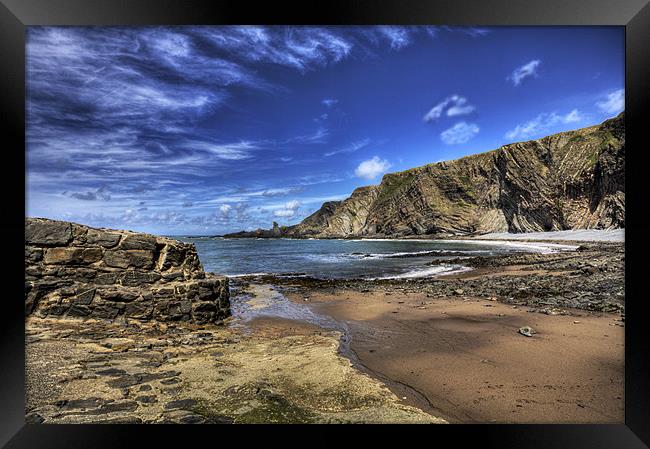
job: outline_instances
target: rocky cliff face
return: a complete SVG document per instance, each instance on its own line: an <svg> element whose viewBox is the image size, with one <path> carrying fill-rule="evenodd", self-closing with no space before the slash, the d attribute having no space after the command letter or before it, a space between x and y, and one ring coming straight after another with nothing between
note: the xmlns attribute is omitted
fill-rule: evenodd
<svg viewBox="0 0 650 449"><path fill-rule="evenodd" d="M415 235L465 235L495 232L524 232L581 229L619 228L625 226L625 201L624 178L625 143L624 114L617 117L606 121L600 125L552 135L537 140L510 144L493 151L385 175L379 185L356 189L349 198L341 202L330 202L299 224L281 229L284 237L395 237Z"/></svg>
<svg viewBox="0 0 650 449"><path fill-rule="evenodd" d="M190 321L200 323L217 322L230 315L228 278L205 273L199 261L194 245L147 234L92 228L68 222L27 217L25 224L25 248L26 314L113 319L122 316L145 321L153 319L163 321Z"/></svg>

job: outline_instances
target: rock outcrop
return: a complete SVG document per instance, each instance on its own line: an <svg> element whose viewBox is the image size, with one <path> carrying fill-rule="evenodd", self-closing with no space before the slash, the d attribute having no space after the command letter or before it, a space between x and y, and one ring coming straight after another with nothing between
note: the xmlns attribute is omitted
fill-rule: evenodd
<svg viewBox="0 0 650 449"><path fill-rule="evenodd" d="M228 278L204 272L197 255L194 245L156 236L131 232L92 228L73 223L39 218L25 218L25 248L26 314L111 319L122 316L143 321L153 320L166 321L188 321L198 323L215 323L230 315Z"/></svg>
<svg viewBox="0 0 650 449"><path fill-rule="evenodd" d="M282 237L306 238L382 237L470 235L494 232L524 232L578 229L604 229L625 227L625 200L624 177L625 145L624 112L596 126L556 134L532 141L513 143L492 151L385 175L379 185L358 188L344 201L327 203L298 225L280 228ZM252 233L231 234L227 237L275 237L273 232L259 230Z"/></svg>

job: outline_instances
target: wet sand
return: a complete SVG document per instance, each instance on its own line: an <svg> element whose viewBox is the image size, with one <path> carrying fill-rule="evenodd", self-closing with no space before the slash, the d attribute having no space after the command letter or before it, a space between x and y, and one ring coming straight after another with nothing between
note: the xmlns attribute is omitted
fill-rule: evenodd
<svg viewBox="0 0 650 449"><path fill-rule="evenodd" d="M469 297L432 298L423 293L389 293L380 289L369 291L317 289L286 294L290 300L309 305L315 312L331 316L346 326L351 341L350 350L367 371L385 382L405 403L423 408L451 422L548 423L622 423L624 418L624 330L619 315L568 309L569 315L550 315L528 312L529 308ZM523 326L531 326L538 332L532 337L525 337L516 331Z"/></svg>

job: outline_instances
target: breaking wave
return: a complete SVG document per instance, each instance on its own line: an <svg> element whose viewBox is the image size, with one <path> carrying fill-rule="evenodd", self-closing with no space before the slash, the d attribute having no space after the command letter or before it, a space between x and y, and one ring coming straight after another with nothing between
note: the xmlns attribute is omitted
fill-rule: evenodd
<svg viewBox="0 0 650 449"><path fill-rule="evenodd" d="M395 274L374 278L371 279L373 280L398 279L419 278L453 274L472 270L472 268L458 265L439 265L437 266L415 269L399 274Z"/></svg>

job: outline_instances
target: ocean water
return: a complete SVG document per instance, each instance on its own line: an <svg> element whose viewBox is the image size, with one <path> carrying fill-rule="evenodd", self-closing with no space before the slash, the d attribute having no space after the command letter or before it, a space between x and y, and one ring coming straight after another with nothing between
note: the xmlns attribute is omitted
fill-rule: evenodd
<svg viewBox="0 0 650 449"><path fill-rule="evenodd" d="M461 263L449 259L484 255L509 254L519 252L549 252L575 250L575 246L546 243L509 242L500 241L390 240L304 240L282 239L230 239L203 237L192 238L175 236L179 240L194 244L205 271L234 276L254 274L272 274L303 275L320 278L411 278L436 276L469 269ZM438 265L429 265L435 259L444 261Z"/></svg>

